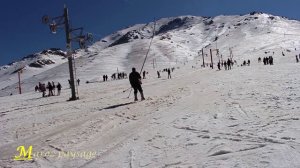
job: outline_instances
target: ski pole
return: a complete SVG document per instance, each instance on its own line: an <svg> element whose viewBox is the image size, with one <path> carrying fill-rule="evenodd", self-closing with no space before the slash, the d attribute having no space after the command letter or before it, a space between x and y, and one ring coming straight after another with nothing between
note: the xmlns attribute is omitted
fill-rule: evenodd
<svg viewBox="0 0 300 168"><path fill-rule="evenodd" d="M130 88L131 90L131 87L125 90L123 90L123 93L129 90Z"/></svg>
<svg viewBox="0 0 300 168"><path fill-rule="evenodd" d="M132 90L132 87L130 91L130 92L127 98L129 98L131 94Z"/></svg>

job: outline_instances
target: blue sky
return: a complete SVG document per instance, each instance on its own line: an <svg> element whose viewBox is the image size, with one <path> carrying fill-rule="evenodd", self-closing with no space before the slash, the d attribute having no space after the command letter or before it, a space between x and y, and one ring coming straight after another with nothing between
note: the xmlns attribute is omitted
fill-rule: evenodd
<svg viewBox="0 0 300 168"><path fill-rule="evenodd" d="M300 19L300 14L299 10L300 4L300 0L46 0L1 0L0 15L1 24L0 29L1 36L0 45L0 66L21 58L32 53L38 52L47 48L60 48L65 49L65 35L62 29L56 35L52 35L49 31L48 27L41 23L41 17L46 14L53 16L57 16L62 15L64 3L68 6L72 25L74 27L84 27L86 31L94 34L95 39L99 40L102 37L130 25L149 22L156 18L185 15L207 16L245 14L254 11L260 11L276 15L285 16L294 19Z"/></svg>

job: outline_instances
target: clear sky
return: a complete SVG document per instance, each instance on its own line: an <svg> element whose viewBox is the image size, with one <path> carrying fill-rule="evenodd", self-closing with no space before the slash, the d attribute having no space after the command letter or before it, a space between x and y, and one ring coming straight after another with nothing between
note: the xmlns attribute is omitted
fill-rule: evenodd
<svg viewBox="0 0 300 168"><path fill-rule="evenodd" d="M5 0L1 1L0 14L1 25L0 28L1 37L0 44L0 66L21 58L32 53L38 52L47 48L60 48L65 49L65 35L62 29L55 35L51 34L48 27L41 23L41 17L46 14L53 16L59 16L63 14L63 4L68 5L72 26L75 27L84 27L85 31L93 33L96 40L101 38L127 26L139 23L153 22L153 18L159 18L184 15L209 16L224 15L236 15L249 13L253 11L259 11L276 15L284 16L294 19L300 19L300 0Z"/></svg>

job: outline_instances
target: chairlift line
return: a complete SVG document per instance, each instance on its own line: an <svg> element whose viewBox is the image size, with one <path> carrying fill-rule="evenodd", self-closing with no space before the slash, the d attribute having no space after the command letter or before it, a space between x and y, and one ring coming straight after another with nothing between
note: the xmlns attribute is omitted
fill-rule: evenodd
<svg viewBox="0 0 300 168"><path fill-rule="evenodd" d="M149 47L145 57L142 67L140 71L141 74L144 67L146 61L151 48L152 44L155 34L156 21L154 18L154 21L153 33L149 46Z"/></svg>

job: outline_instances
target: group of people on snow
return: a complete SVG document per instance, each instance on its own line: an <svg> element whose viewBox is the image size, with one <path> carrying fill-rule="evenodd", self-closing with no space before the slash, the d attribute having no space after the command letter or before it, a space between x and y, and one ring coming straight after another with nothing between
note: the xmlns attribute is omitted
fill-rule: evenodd
<svg viewBox="0 0 300 168"><path fill-rule="evenodd" d="M162 70L162 72L166 72L168 75L168 79L171 79L171 72L172 72L176 69L174 67L172 68L166 68ZM148 72L144 70L142 73L143 79L146 79L146 75L150 72ZM157 78L161 78L161 70L158 70L157 73Z"/></svg>
<svg viewBox="0 0 300 168"><path fill-rule="evenodd" d="M104 83L106 81L108 81L108 76L107 75L103 75L103 79Z"/></svg>
<svg viewBox="0 0 300 168"><path fill-rule="evenodd" d="M62 87L60 83L58 82L57 86L53 81L52 82L48 82L47 85L44 83L39 82L39 84L35 86L35 91L38 92L42 92L42 97L50 96L54 96L55 94L55 88L57 88L57 95L60 95L61 89ZM46 95L46 91L48 90L48 95Z"/></svg>
<svg viewBox="0 0 300 168"><path fill-rule="evenodd" d="M267 57L264 57L263 60L264 65L273 65L273 57L271 56Z"/></svg>
<svg viewBox="0 0 300 168"><path fill-rule="evenodd" d="M114 73L111 75L111 79L113 80L120 79L126 79L127 78L127 74L125 72L122 72L118 73ZM107 77L106 80L107 82Z"/></svg>
<svg viewBox="0 0 300 168"><path fill-rule="evenodd" d="M139 74L133 66L131 74L130 72L129 79L129 80L132 87L134 91L134 100L136 101L138 100L137 95L139 91L141 96L141 100L145 99L143 92L141 78L146 79L146 74L147 76L148 72L144 70L142 73L142 78L140 74L140 72ZM55 94L55 88L57 88L57 95L60 95L61 90L62 86L59 82L56 86L52 80L52 83L48 81L47 87L46 84L40 83L35 87L35 91L38 91L43 93L43 97L46 97L46 91L48 88L48 96L54 96ZM223 66L225 70L231 70L234 64L238 64L235 60L233 63L232 59L228 58L227 60L223 60L218 62L217 65L219 71ZM273 56L268 56L270 57L264 57L263 60L260 56L258 59L258 63L264 62L262 63L265 65L273 65ZM171 79L171 73L175 70L174 66L173 68L164 68L162 71L160 70L157 71L157 77L161 79L161 72L166 72L168 75L168 79ZM112 80L121 79L126 79L128 75L124 72L119 72L121 73L114 73L110 76ZM250 66L250 60L248 59L249 60L244 60L241 66L246 66L246 65ZM108 81L108 75L103 75L103 82ZM298 55L296 55L296 61L298 64L300 57L300 53L298 57ZM80 79L76 79L78 80L76 81L79 86L80 83ZM285 56L285 55L282 51L282 55ZM208 62L206 65L209 65ZM213 65L211 64L210 64L211 67ZM265 52L266 54L269 52ZM70 81L69 79L69 83L70 85ZM274 51L273 54L274 56Z"/></svg>
<svg viewBox="0 0 300 168"><path fill-rule="evenodd" d="M245 65L250 66L250 61L249 58L247 62L245 59L241 65L242 66L247 66Z"/></svg>
<svg viewBox="0 0 300 168"><path fill-rule="evenodd" d="M80 84L80 79L78 79L76 80L78 87ZM71 80L70 79L68 80L69 86L71 89Z"/></svg>
<svg viewBox="0 0 300 168"><path fill-rule="evenodd" d="M167 72L168 76L168 79L171 79L171 72L172 72L176 69L173 67L171 68L164 68L162 72ZM160 71L157 71L158 78L162 77L160 75Z"/></svg>
<svg viewBox="0 0 300 168"><path fill-rule="evenodd" d="M231 70L231 69L234 64L234 62L230 59L228 57L228 60L222 60L221 62L219 61L217 65L219 71L220 69L221 71L221 67L224 67L226 71L227 70Z"/></svg>

